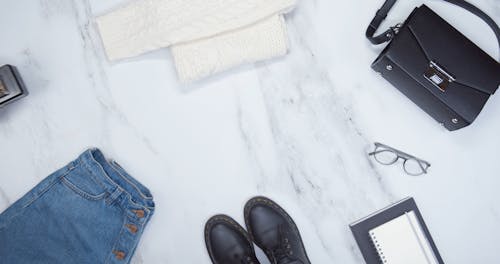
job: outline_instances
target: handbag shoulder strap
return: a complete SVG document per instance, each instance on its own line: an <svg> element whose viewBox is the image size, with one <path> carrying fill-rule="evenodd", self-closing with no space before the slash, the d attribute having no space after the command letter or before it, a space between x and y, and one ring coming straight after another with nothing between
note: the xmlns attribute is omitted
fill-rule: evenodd
<svg viewBox="0 0 500 264"><path fill-rule="evenodd" d="M389 12L396 2L398 0L386 0L382 7L378 10L376 14L366 31L366 36L373 45L381 44L389 41L397 34L399 30L400 24L390 28L390 29L379 35L375 36L375 33L387 16ZM491 27L495 34L500 46L500 30L498 26L492 18L475 6L469 3L464 0L442 0L461 7L465 9L479 17L487 23Z"/></svg>

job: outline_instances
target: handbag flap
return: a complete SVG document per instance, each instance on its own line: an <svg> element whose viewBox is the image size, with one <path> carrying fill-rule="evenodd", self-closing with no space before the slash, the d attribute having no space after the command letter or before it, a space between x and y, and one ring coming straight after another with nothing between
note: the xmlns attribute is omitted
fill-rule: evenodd
<svg viewBox="0 0 500 264"><path fill-rule="evenodd" d="M438 15L425 5L423 5L414 11L401 30L409 30L419 48L429 63L433 62L452 78L454 82L463 86L468 87L484 93L491 94L495 93L500 83L500 64ZM403 62L412 60L407 58ZM411 69L401 65L405 69ZM423 74L420 71L416 74Z"/></svg>
<svg viewBox="0 0 500 264"><path fill-rule="evenodd" d="M443 20L426 6L422 6L414 11L398 34L382 53L378 60L385 55L393 63L437 98L470 123L474 121L486 103L489 97L498 87L500 75L499 64L470 41ZM442 81L443 87L438 86L434 81Z"/></svg>

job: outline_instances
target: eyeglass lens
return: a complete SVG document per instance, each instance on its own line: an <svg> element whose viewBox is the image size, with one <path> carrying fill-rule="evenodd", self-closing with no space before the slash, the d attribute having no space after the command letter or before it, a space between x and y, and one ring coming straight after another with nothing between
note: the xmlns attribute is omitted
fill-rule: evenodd
<svg viewBox="0 0 500 264"><path fill-rule="evenodd" d="M400 158L404 159L403 167L406 173L413 176L417 176L421 175L425 173L428 166L427 164L423 164L422 162L418 160L413 158L401 157L396 151L379 146L378 146L373 153L373 155L376 161L384 165L391 165L395 163Z"/></svg>
<svg viewBox="0 0 500 264"><path fill-rule="evenodd" d="M415 176L417 176L425 173L425 171L422 164L417 160L415 159L409 159L405 161L403 165L404 166L404 170L409 174Z"/></svg>
<svg viewBox="0 0 500 264"><path fill-rule="evenodd" d="M376 150L374 156L377 161L382 164L386 165L390 165L396 162L398 158L398 154L390 150L386 150L380 149L381 150Z"/></svg>

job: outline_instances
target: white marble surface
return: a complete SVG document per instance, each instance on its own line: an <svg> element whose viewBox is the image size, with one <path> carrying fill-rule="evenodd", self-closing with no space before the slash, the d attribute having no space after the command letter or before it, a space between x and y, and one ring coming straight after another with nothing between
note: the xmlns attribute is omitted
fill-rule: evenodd
<svg viewBox="0 0 500 264"><path fill-rule="evenodd" d="M242 223L242 205L253 195L267 195L282 204L293 216L301 229L312 263L363 263L347 224L407 195L415 197L446 263L500 263L500 122L500 94L493 97L473 126L451 134L438 125L370 69L369 65L382 48L369 46L363 31L382 1L358 0L303 0L295 11L287 17L291 41L291 52L286 58L244 66L201 82L182 86L178 83L169 51L164 49L129 60L111 64L107 62L92 17L120 5L121 0L0 0L0 64L12 64L18 67L31 93L28 97L0 111L0 211L6 208L51 172L64 165L88 147L96 146L121 163L132 175L151 188L157 203L157 210L141 241L133 263L209 263L202 236L204 221L214 213L227 213ZM420 177L409 177L403 173L401 164L384 168L366 156L374 141L380 141L427 159L432 163L430 174ZM493 56L498 56L494 35L478 18L444 2L427 0L428 4ZM421 0L399 2L384 26L402 21ZM500 22L500 4L498 0L473 0L476 4Z"/></svg>

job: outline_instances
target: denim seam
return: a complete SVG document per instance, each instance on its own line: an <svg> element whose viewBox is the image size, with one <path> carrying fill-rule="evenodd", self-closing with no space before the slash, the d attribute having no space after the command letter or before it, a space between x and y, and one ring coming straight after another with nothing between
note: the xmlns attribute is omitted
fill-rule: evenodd
<svg viewBox="0 0 500 264"><path fill-rule="evenodd" d="M128 194L128 198L129 202L138 207L150 210L150 211L154 210L154 207L147 206L139 204L133 201L131 195L126 192Z"/></svg>
<svg viewBox="0 0 500 264"><path fill-rule="evenodd" d="M111 251L108 255L107 260L106 258L105 264L111 263L110 262L113 254L113 250L114 250L117 248L115 248L123 234L124 228L127 218L127 214L124 210L122 218L122 223L120 229L119 235L116 238L111 249ZM127 252L127 257L129 257L129 252ZM125 249L116 249L118 250L123 250ZM123 211L123 208L122 209Z"/></svg>
<svg viewBox="0 0 500 264"><path fill-rule="evenodd" d="M115 192L119 191L121 193L118 195L113 199L106 199L106 204L110 206L117 202L119 199L123 199L124 198L119 198L125 193L127 193L119 186L118 186L111 192L107 198L110 198Z"/></svg>
<svg viewBox="0 0 500 264"><path fill-rule="evenodd" d="M117 188L121 188L121 186L115 182L110 178L101 164L91 155L90 158L96 163L97 167L101 170L103 174L101 175L103 176L108 180L110 184ZM99 177L99 175L96 175L91 169L87 167L87 168L94 176ZM114 202L112 201L108 202L111 204ZM88 164L85 165L89 166ZM105 187L102 188L106 189ZM124 191L125 193L127 192L125 191ZM98 183L101 184L103 183Z"/></svg>
<svg viewBox="0 0 500 264"><path fill-rule="evenodd" d="M60 176L49 185L38 193L37 193L35 197L26 203L22 208L26 208L36 201L37 200L53 187L55 185L61 182L61 179L66 176L76 168L76 166L72 166L74 167L70 167L65 173Z"/></svg>
<svg viewBox="0 0 500 264"><path fill-rule="evenodd" d="M25 204L22 205L21 209L25 209L28 207L41 197L55 185L59 183L60 183L62 177L66 176L67 175L76 168L76 164L75 166L70 167L66 172L54 180L54 181L39 192L35 194L36 196L34 197ZM0 226L0 230L2 229L15 218L24 212L24 210L20 211L13 215L9 218L5 220L5 223L4 227ZM28 194L30 193L29 191Z"/></svg>
<svg viewBox="0 0 500 264"><path fill-rule="evenodd" d="M124 198L126 199L128 198L128 203L127 205L119 204L120 208L125 212L125 216L129 221L135 223L133 224L140 225L142 228L145 224L145 221L141 221L141 220L134 218L136 217L131 216L126 212L130 210L130 204L135 205L139 208L143 210L145 209L149 211L148 213L152 212L150 210L145 208L141 205L139 205L135 203L131 200L131 198L130 194L127 193L127 196L129 196ZM126 203L127 203L127 201L122 201ZM132 207L135 208L135 207L136 206Z"/></svg>
<svg viewBox="0 0 500 264"><path fill-rule="evenodd" d="M94 201L102 200L107 194L107 192L103 192L102 194L96 195L92 195L82 190L65 177L61 177L61 182L70 189L72 190L77 194L81 196L86 199Z"/></svg>
<svg viewBox="0 0 500 264"><path fill-rule="evenodd" d="M91 155L91 159L97 164L98 168L102 171L103 175L106 179L110 181L110 183L116 187L120 186L119 185L111 179L108 175L108 174L101 164L92 156Z"/></svg>
<svg viewBox="0 0 500 264"><path fill-rule="evenodd" d="M83 164L85 168L90 174L94 176L94 177L91 178L100 186L105 190L107 190L107 187L98 179L99 177L90 167L86 162L81 163ZM96 177L98 178L93 178ZM100 164L99 165L100 167Z"/></svg>
<svg viewBox="0 0 500 264"><path fill-rule="evenodd" d="M109 181L109 183L117 187L121 188L119 184L118 184L110 178L100 163L91 155L90 157L96 164L102 172L104 177ZM93 175L97 177L99 177L99 175L96 175L94 171L89 168L89 164L85 163L86 169ZM129 193L127 192L124 190L125 193ZM123 177L122 175L119 176ZM104 189L106 189L105 186ZM138 205L141 206L143 205ZM100 184L102 184L101 182ZM152 197L151 199L153 199ZM134 204L136 204L135 202Z"/></svg>
<svg viewBox="0 0 500 264"><path fill-rule="evenodd" d="M111 162L110 164L120 176L134 188L140 195L143 199L152 200L153 200L153 197L151 196L147 196L136 186L138 185L132 182L126 177L121 173L120 169L123 170L125 170L118 165L115 165L115 162Z"/></svg>
<svg viewBox="0 0 500 264"><path fill-rule="evenodd" d="M130 252L135 253L130 255L129 263L131 261L133 256L134 256L141 238L144 232L146 224L149 222L150 218L149 216L144 223L144 225L142 225L139 232L135 234L135 236L132 241L131 248L129 248L129 254Z"/></svg>

